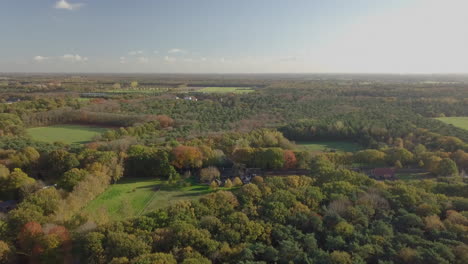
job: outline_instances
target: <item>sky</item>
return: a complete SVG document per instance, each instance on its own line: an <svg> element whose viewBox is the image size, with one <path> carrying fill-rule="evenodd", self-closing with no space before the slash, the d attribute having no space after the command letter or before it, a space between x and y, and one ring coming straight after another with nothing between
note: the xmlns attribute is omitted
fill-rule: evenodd
<svg viewBox="0 0 468 264"><path fill-rule="evenodd" d="M468 73L468 0L234 0L0 0L0 72L65 72L130 73Z"/></svg>

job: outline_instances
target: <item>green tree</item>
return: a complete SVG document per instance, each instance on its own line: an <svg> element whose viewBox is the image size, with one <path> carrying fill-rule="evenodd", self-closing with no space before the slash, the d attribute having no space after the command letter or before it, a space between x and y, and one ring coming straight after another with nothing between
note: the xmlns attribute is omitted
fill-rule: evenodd
<svg viewBox="0 0 468 264"><path fill-rule="evenodd" d="M51 179L60 179L66 171L68 171L78 166L79 162L75 154L70 153L62 149L52 151L48 154L46 164L45 163L46 168L50 173Z"/></svg>
<svg viewBox="0 0 468 264"><path fill-rule="evenodd" d="M131 261L132 264L177 264L177 262L175 258L172 254L164 253L151 253L153 254L148 254L142 255L136 258Z"/></svg>
<svg viewBox="0 0 468 264"><path fill-rule="evenodd" d="M458 169L456 163L452 160L448 158L443 158L438 165L437 172L438 175L443 176L457 176L458 174Z"/></svg>
<svg viewBox="0 0 468 264"><path fill-rule="evenodd" d="M342 251L333 251L330 255L330 259L331 263L336 264L352 264L353 262L350 254L346 252Z"/></svg>
<svg viewBox="0 0 468 264"><path fill-rule="evenodd" d="M108 234L106 238L106 254L109 260L113 258L120 257L126 257L130 259L146 254L150 252L150 246L136 236L132 234L128 234L123 232L114 232Z"/></svg>
<svg viewBox="0 0 468 264"><path fill-rule="evenodd" d="M86 170L74 168L64 173L64 175L58 183L58 187L64 189L68 191L72 191L75 186L81 181L85 178L88 173Z"/></svg>

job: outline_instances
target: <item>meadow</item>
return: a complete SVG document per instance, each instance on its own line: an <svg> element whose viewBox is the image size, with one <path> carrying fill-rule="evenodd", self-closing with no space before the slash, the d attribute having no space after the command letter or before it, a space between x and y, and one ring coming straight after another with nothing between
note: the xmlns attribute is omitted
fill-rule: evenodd
<svg viewBox="0 0 468 264"><path fill-rule="evenodd" d="M252 88L248 87L206 87L197 91L197 92L208 93L234 93L239 94L255 92L254 91Z"/></svg>
<svg viewBox="0 0 468 264"><path fill-rule="evenodd" d="M122 219L141 215L169 205L180 200L192 200L197 199L202 195L212 192L207 185L196 184L191 181L191 186L183 187L176 187L170 188L164 187L164 181L156 179L140 178L133 178L131 179L123 179L118 183L111 186L103 193L96 198L86 207L85 211L91 215L100 214L104 210L111 219Z"/></svg>
<svg viewBox="0 0 468 264"><path fill-rule="evenodd" d="M316 152L338 151L347 152L355 152L363 148L357 144L352 142L342 141L312 141L314 142L307 141L303 141L301 142L296 142L297 146L298 144L298 149Z"/></svg>
<svg viewBox="0 0 468 264"><path fill-rule="evenodd" d="M445 123L450 124L456 127L468 130L468 117L443 117L439 118L435 118Z"/></svg>
<svg viewBox="0 0 468 264"><path fill-rule="evenodd" d="M27 132L34 140L52 143L57 142L61 142L69 144L81 144L89 142L96 136L108 130L108 128L94 126L76 125L53 125L55 126L40 127L36 127L27 129Z"/></svg>
<svg viewBox="0 0 468 264"><path fill-rule="evenodd" d="M420 180L433 178L435 177L428 172L422 172L420 173L396 173L395 177L399 180L409 181L412 180Z"/></svg>

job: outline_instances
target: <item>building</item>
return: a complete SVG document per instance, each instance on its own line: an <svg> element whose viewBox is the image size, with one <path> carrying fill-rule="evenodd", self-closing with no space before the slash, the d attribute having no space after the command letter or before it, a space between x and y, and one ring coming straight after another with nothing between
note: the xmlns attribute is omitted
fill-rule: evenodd
<svg viewBox="0 0 468 264"><path fill-rule="evenodd" d="M376 179L387 180L391 180L395 179L396 168L376 168L371 171L371 176Z"/></svg>
<svg viewBox="0 0 468 264"><path fill-rule="evenodd" d="M198 101L198 99L194 96L187 96L183 98L185 99L184 100L194 101Z"/></svg>
<svg viewBox="0 0 468 264"><path fill-rule="evenodd" d="M0 213L6 213L16 208L17 202L13 200L9 200L9 201L0 202Z"/></svg>

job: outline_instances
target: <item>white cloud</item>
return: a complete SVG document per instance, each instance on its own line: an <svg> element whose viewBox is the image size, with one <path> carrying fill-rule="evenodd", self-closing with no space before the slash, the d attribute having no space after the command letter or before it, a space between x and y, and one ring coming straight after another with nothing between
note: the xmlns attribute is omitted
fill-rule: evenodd
<svg viewBox="0 0 468 264"><path fill-rule="evenodd" d="M298 60L297 59L297 57L293 56L288 56L286 57L281 58L278 60L285 62L289 62Z"/></svg>
<svg viewBox="0 0 468 264"><path fill-rule="evenodd" d="M124 57L120 57L119 60L120 58L120 63L123 64L127 63L126 62L126 58Z"/></svg>
<svg viewBox="0 0 468 264"><path fill-rule="evenodd" d="M56 2L55 7L57 9L73 10L77 10L79 9L84 5L81 3L75 3L75 4L67 2L66 0L60 0Z"/></svg>
<svg viewBox="0 0 468 264"><path fill-rule="evenodd" d="M167 56L165 56L164 60L167 62L175 62L176 60L176 58Z"/></svg>
<svg viewBox="0 0 468 264"><path fill-rule="evenodd" d="M153 53L155 54L159 54L159 51L158 50L154 50Z"/></svg>
<svg viewBox="0 0 468 264"><path fill-rule="evenodd" d="M60 57L66 61L73 62L86 62L88 61L88 57L83 57L77 54L75 55L71 54L67 54Z"/></svg>
<svg viewBox="0 0 468 264"><path fill-rule="evenodd" d="M183 54L187 53L187 51L182 49L176 48L172 48L174 49L170 49L168 52L168 53L173 54Z"/></svg>
<svg viewBox="0 0 468 264"><path fill-rule="evenodd" d="M149 62L149 59L146 57L138 57L137 60L138 63L145 64Z"/></svg>
<svg viewBox="0 0 468 264"><path fill-rule="evenodd" d="M138 50L134 51L130 51L128 54L132 56L138 55L142 55L144 52L141 50Z"/></svg>
<svg viewBox="0 0 468 264"><path fill-rule="evenodd" d="M39 56L36 56L32 59L37 62L42 62L50 58L42 56L37 55Z"/></svg>

